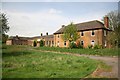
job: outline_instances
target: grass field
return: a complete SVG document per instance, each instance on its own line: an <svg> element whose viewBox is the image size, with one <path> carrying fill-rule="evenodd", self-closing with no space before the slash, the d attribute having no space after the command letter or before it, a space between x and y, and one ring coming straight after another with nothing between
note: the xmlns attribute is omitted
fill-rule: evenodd
<svg viewBox="0 0 120 80"><path fill-rule="evenodd" d="M28 46L5 46L5 44L2 48L3 52L2 53L3 60L2 61L2 70L3 70L2 74L3 78L82 78L89 75L90 74L96 69L100 62L98 61L93 60L88 58L75 56L63 54L58 54L50 52L39 52L31 50L30 50Z"/></svg>
<svg viewBox="0 0 120 80"><path fill-rule="evenodd" d="M109 48L101 49L70 49L66 48L54 47L39 47L34 49L41 50L53 51L62 52L67 52L72 53L83 54L94 55L107 56L118 56L118 50L120 51L120 47L119 49L108 49Z"/></svg>

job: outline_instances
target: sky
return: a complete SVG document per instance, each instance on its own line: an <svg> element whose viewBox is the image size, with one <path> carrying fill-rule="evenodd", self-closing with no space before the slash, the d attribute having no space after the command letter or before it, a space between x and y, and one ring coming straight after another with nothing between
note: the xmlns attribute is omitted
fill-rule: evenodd
<svg viewBox="0 0 120 80"><path fill-rule="evenodd" d="M15 36L15 35L28 37L39 36L42 32L44 36L48 31L48 34L52 34L60 28L61 28L62 25L67 25L71 23L69 22L78 23L89 21L96 20L102 21L101 20L103 17L104 16L111 11L117 10L118 8L118 3L116 2L76 2L66 2L68 1L64 2L53 2L54 0L47 0L48 2L40 2L14 2L14 0L11 0L11 2L9 2L6 0L4 0L2 3L2 11L4 14L5 12L8 19L9 27L10 25L10 30L7 34L10 36Z"/></svg>

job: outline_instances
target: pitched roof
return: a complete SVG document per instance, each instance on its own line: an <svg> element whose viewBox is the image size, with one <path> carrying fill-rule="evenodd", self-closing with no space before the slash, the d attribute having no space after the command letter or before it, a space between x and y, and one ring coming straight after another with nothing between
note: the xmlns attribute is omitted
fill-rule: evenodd
<svg viewBox="0 0 120 80"><path fill-rule="evenodd" d="M95 21L91 21L82 23L75 24L77 28L78 31L90 30L94 29L92 30L97 29L105 29L110 30L103 26L105 25L101 22L97 20L93 20ZM59 30L54 33L55 34L63 33L65 28L66 27L68 26L66 26L59 29Z"/></svg>
<svg viewBox="0 0 120 80"><path fill-rule="evenodd" d="M8 38L10 40L12 39L17 40L15 39L23 40L27 40L31 38L29 37L20 37L16 36L12 36Z"/></svg>
<svg viewBox="0 0 120 80"><path fill-rule="evenodd" d="M46 39L49 38L53 38L53 35L45 35L43 36L37 36L30 38L33 39L42 38Z"/></svg>

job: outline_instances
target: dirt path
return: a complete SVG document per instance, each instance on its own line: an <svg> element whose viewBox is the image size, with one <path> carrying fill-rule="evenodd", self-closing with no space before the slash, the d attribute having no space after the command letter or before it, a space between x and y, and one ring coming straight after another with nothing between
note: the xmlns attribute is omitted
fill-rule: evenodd
<svg viewBox="0 0 120 80"><path fill-rule="evenodd" d="M112 67L112 71L108 72L103 72L105 71L101 72L97 72L96 70L96 73L99 73L98 77L102 77L111 78L118 78L118 57L114 57L102 56L88 55L81 54L81 55L80 54L76 54L63 52L47 51L37 50L34 51L48 52L56 53L63 54L73 55L76 56L82 56L87 57L93 59L102 61L108 65Z"/></svg>

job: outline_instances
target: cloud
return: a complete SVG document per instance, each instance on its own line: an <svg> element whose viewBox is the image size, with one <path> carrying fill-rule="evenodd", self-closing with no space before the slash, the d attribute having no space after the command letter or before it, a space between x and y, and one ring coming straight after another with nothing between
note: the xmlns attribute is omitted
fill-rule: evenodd
<svg viewBox="0 0 120 80"><path fill-rule="evenodd" d="M60 15L61 12L62 14L62 11L51 8L50 9L41 11L39 12L28 13L26 12L9 11L5 10L4 11L7 15L8 19L9 17L9 21L10 31L8 33L9 35L13 35L28 36L36 36L41 34L39 33L44 33L44 35L47 31L50 34L54 33L57 29L59 29L62 24L69 24L66 22L68 22L66 17Z"/></svg>
<svg viewBox="0 0 120 80"><path fill-rule="evenodd" d="M53 14L62 13L62 11L51 8L50 10L49 8L49 13Z"/></svg>

